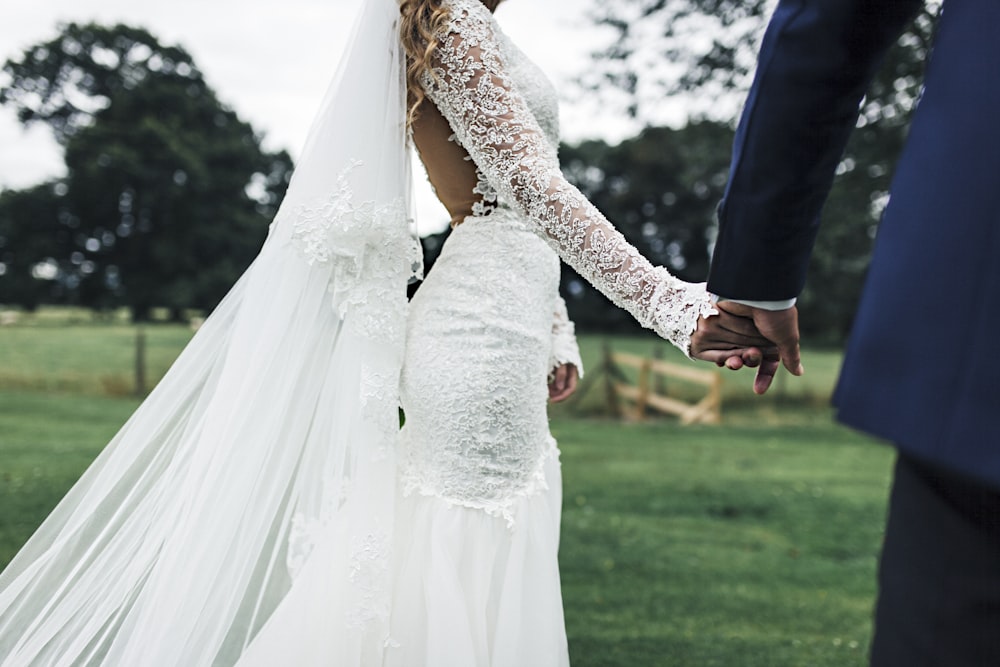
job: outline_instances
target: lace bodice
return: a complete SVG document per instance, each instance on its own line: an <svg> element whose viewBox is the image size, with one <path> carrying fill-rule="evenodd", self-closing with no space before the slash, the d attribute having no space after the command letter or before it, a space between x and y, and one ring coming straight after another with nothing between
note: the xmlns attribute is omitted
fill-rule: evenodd
<svg viewBox="0 0 1000 667"><path fill-rule="evenodd" d="M432 65L421 78L424 89L454 131L456 140L468 153L482 174L477 188L485 205L511 206L536 223L537 231L562 258L618 306L630 312L640 323L687 352L698 318L715 312L703 285L684 282L646 260L562 174L557 159L558 141L557 105L555 95L538 72L505 36L486 7L478 0L445 0L451 17L437 36L440 43L434 53Z"/></svg>

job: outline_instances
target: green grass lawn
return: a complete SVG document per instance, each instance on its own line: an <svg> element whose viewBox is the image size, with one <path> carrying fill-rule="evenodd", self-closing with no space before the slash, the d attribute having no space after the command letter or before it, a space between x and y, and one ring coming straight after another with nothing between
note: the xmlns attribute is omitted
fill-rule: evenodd
<svg viewBox="0 0 1000 667"><path fill-rule="evenodd" d="M6 391L0 391L0 563L6 564L22 544L125 421L137 404L136 400Z"/></svg>
<svg viewBox="0 0 1000 667"><path fill-rule="evenodd" d="M671 423L631 425L575 420L557 420L552 427L563 448L565 502L561 554L565 604L574 665L592 666L637 665L748 667L864 665L869 638L876 558L880 542L891 452L833 424L818 414L811 422L794 426L748 425L682 428Z"/></svg>
<svg viewBox="0 0 1000 667"><path fill-rule="evenodd" d="M819 410L811 419L799 414L798 425L776 426L766 422L682 428L671 422L624 425L606 421L559 418L551 425L563 448L564 510L561 557L565 609L573 663L577 667L686 665L702 667L862 666L865 662L875 571L891 452L832 424ZM0 392L0 563L8 560L136 405L128 399Z"/></svg>
<svg viewBox="0 0 1000 667"><path fill-rule="evenodd" d="M102 395L119 396L132 394L134 387L137 328L126 323L84 324L66 326L47 326L43 324L0 328L0 389L56 391L87 395ZM161 378L193 333L189 326L157 324L142 327L145 337L147 378L151 384Z"/></svg>
<svg viewBox="0 0 1000 667"><path fill-rule="evenodd" d="M806 378L784 378L771 397L753 397L748 373L725 373L723 425L682 427L670 419L635 425L590 417L603 411L601 386L592 386L580 404L553 407L552 428L563 450L564 498L561 570L572 661L575 667L710 667L859 667L865 664L877 556L892 452L834 424L826 404L839 362L839 354L806 349ZM129 391L135 330L123 323L95 324L84 320L61 328L43 321L0 329L0 565L6 563L137 405L136 399L116 397ZM185 326L147 326L151 378L157 378L192 334ZM649 338L614 338L614 348L648 355L657 343ZM581 338L585 366L596 369L603 337Z"/></svg>
<svg viewBox="0 0 1000 667"><path fill-rule="evenodd" d="M119 319L108 322L88 320L74 310L61 321L51 312L43 310L38 315L23 318L21 325L0 327L0 389L68 392L80 395L122 396L131 394L134 388L137 328ZM769 395L762 399L751 394L752 375L748 372L733 373L721 371L725 381L723 386L724 406L734 409L749 407L754 410L788 403L821 407L826 406L840 363L840 352L805 348L806 376L794 379L781 371ZM580 345L584 366L594 379L582 400L571 410L556 412L561 415L601 414L607 412L601 380L596 377L602 356L602 347L608 340L614 350L649 356L658 348L667 360L690 364L675 348L650 334L637 336L580 335ZM144 326L148 381L150 385L162 377L174 359L193 334L190 326L158 323ZM668 389L683 393L687 388L680 383ZM702 368L713 369L711 365L701 364Z"/></svg>

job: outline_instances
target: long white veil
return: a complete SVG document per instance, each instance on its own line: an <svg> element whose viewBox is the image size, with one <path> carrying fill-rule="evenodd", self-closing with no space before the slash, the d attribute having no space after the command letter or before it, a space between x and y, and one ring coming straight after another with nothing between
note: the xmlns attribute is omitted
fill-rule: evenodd
<svg viewBox="0 0 1000 667"><path fill-rule="evenodd" d="M0 665L175 665L185 667L234 664L292 589L303 568L322 567L339 617L323 619L333 638L339 632L363 651L361 638L386 638L388 549L395 489L394 444L398 426L398 382L404 339L407 281L419 266L419 251L407 225L409 179L404 117L406 99L396 0L353 0L357 19L287 194L260 255L206 322L162 381L1 575L0 580Z"/></svg>

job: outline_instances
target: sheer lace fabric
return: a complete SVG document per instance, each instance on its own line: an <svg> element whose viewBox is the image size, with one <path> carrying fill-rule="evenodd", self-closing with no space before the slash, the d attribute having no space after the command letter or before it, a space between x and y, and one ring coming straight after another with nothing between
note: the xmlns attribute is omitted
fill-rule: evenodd
<svg viewBox="0 0 1000 667"><path fill-rule="evenodd" d="M536 236L517 211L499 210L486 217L468 219L451 233L437 262L411 303L401 395L406 418L400 450L400 470L405 492L437 497L450 503L502 516L512 528L516 522L511 510L517 499L547 489L542 473L546 460L557 455L548 427L546 380L556 348L552 320L559 311L558 295L559 265L557 256ZM580 362L568 333L563 329L559 352Z"/></svg>
<svg viewBox="0 0 1000 667"><path fill-rule="evenodd" d="M516 208L537 224L540 232L564 260L615 303L632 314L641 323L687 352L691 333L696 327L698 317L715 313L702 285L685 283L644 259L578 190L563 179L557 159L558 133L555 118L557 106L544 98L532 107L526 98L534 77L516 78L517 51L499 29L489 11L477 0L448 0L450 20L441 33L432 68L422 78L427 94L451 124L461 145L467 150L483 174L482 191L495 193L500 204Z"/></svg>
<svg viewBox="0 0 1000 667"><path fill-rule="evenodd" d="M519 667L523 665L567 666L568 658L558 571L558 554L561 482L557 446L550 434L546 412L546 379L556 353L578 360L567 320L555 334L554 315L559 313L559 258L518 211L501 207L485 217L468 217L450 234L435 265L411 302L400 394L406 418L399 445L400 496L396 518L397 547L390 636L399 647L387 652L387 666L473 665L479 667Z"/></svg>

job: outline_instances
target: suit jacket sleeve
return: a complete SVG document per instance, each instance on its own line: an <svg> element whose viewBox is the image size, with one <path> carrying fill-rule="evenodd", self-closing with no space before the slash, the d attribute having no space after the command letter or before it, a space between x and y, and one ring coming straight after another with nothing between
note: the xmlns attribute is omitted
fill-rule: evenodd
<svg viewBox="0 0 1000 667"><path fill-rule="evenodd" d="M765 34L754 79L736 134L728 184L719 209L719 229L708 286L711 292L727 298L778 300L796 297L804 284L808 260L817 231L819 211L827 195L850 132L856 124L861 99L885 52L922 4L922 0L780 0Z"/></svg>

